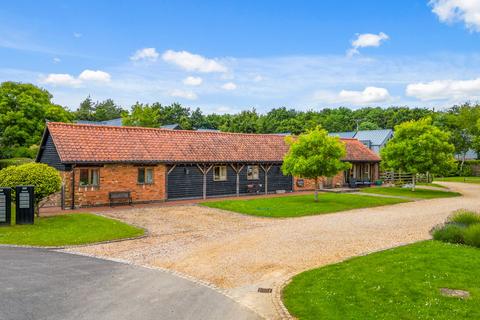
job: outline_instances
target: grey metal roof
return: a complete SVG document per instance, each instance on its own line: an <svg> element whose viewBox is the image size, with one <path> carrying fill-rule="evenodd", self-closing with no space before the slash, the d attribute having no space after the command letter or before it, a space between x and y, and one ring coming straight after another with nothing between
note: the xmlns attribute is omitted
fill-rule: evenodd
<svg viewBox="0 0 480 320"><path fill-rule="evenodd" d="M180 125L176 123L175 124L171 124L163 125L159 128L163 129L167 129L172 130L181 129Z"/></svg>
<svg viewBox="0 0 480 320"><path fill-rule="evenodd" d="M374 145L379 146L384 144L389 139L393 136L393 130L389 129L381 129L377 130L361 130L357 132L354 136L356 139L364 141L367 140L371 141L371 145Z"/></svg>
<svg viewBox="0 0 480 320"><path fill-rule="evenodd" d="M122 126L122 118L118 118L116 119L101 121L97 121L79 120L75 121L75 123L82 124L99 125L118 126Z"/></svg>
<svg viewBox="0 0 480 320"><path fill-rule="evenodd" d="M354 138L359 140L365 142L369 141L369 145L374 146L380 146L384 144L389 139L393 136L393 130L389 129L381 129L377 130L362 130L355 132L356 131L344 132L337 132L329 133L330 136L336 136L342 138Z"/></svg>
<svg viewBox="0 0 480 320"><path fill-rule="evenodd" d="M349 132L337 132L329 133L330 136L340 137L341 138L353 138L355 136L355 132L353 131Z"/></svg>

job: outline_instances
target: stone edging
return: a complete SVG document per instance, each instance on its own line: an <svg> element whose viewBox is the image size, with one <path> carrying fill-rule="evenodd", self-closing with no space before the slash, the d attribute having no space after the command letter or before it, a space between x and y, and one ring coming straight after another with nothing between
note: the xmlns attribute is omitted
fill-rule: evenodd
<svg viewBox="0 0 480 320"><path fill-rule="evenodd" d="M263 319L267 319L263 315L258 312L251 306L247 304L241 302L237 300L227 292L227 290L218 287L206 281L198 279L194 277L181 272L161 267L154 266L148 265L141 265L133 263L127 260L107 257L101 257L91 254L76 252L65 251L62 249L55 251L73 255L84 256L97 259L125 264L131 266L143 268L160 271L181 278L202 286L207 287L237 303L244 307L248 309Z"/></svg>
<svg viewBox="0 0 480 320"><path fill-rule="evenodd" d="M59 246L44 246L24 245L4 244L0 244L0 249L1 247L14 248L28 248L37 249L54 250L71 249L84 247L88 246L106 244L125 241L131 240L135 240L145 238L149 236L149 234L145 234L140 236L134 237L125 238L110 240L103 241L91 243L75 245Z"/></svg>

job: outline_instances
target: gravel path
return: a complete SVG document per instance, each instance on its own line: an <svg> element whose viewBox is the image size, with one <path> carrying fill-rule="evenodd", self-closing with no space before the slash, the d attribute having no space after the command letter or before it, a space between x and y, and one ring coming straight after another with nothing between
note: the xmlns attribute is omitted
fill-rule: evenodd
<svg viewBox="0 0 480 320"><path fill-rule="evenodd" d="M463 197L426 200L381 207L351 210L346 212L296 218L276 219L247 216L194 205L123 210L107 215L148 228L150 237L136 240L78 248L69 250L104 257L125 259L135 264L163 267L177 271L211 283L225 290L240 302L255 309L267 318L280 318L276 295L257 293L258 287L274 288L274 292L294 274L323 265L341 261L349 257L359 255L429 238L429 230L435 225L442 222L452 211L462 208L480 210L480 185L444 182L450 189L463 193Z"/></svg>

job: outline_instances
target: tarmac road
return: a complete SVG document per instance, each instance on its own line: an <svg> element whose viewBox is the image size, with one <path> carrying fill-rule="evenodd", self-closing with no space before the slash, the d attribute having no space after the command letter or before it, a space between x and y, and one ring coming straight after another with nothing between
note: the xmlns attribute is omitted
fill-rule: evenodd
<svg viewBox="0 0 480 320"><path fill-rule="evenodd" d="M117 320L126 319L258 319L259 316L220 293L210 288L159 270L149 269L105 260L41 249L0 247L0 320L43 319L113 319Z"/></svg>

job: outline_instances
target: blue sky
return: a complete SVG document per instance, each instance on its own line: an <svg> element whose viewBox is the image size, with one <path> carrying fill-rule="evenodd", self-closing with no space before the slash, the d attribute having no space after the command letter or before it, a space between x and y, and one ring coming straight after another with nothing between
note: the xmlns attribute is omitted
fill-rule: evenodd
<svg viewBox="0 0 480 320"><path fill-rule="evenodd" d="M439 108L466 101L477 101L480 95L480 0L324 1L43 1L19 1L3 2L0 11L0 81L10 80L34 83L47 89L54 95L54 101L73 109L88 95L97 100L112 98L126 108L137 101L149 103L156 101L166 104L176 101L191 107L199 107L206 112L235 112L254 107L261 112L281 106L305 109L345 106L351 107L400 105L434 107Z"/></svg>

